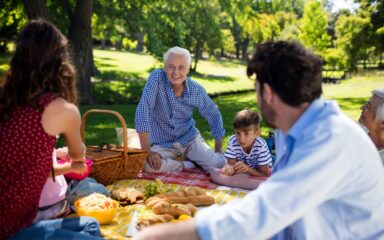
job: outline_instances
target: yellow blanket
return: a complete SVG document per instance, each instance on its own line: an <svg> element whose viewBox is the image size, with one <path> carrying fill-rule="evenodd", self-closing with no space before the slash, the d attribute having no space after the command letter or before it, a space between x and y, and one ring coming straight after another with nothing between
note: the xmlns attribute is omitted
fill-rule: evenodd
<svg viewBox="0 0 384 240"><path fill-rule="evenodd" d="M102 235L107 239L130 239L126 235L127 230L130 223L133 215L136 209L139 205L135 204L119 208L116 216L113 221L109 224L101 227ZM202 189L209 195L213 196L218 204L222 205L235 199L244 197L246 193L242 192L229 191L225 190L212 190ZM108 192L119 188L120 187L133 187L137 189L143 189L149 184L150 180L132 179L123 180L117 181L112 185L107 186ZM166 184L171 190L175 191L179 189L187 189L191 187L189 187L173 184Z"/></svg>

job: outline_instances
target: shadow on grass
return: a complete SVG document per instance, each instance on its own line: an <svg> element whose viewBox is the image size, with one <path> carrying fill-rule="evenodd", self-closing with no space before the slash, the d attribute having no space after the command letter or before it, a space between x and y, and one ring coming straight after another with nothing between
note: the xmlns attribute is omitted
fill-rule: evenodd
<svg viewBox="0 0 384 240"><path fill-rule="evenodd" d="M138 103L140 99L145 83L145 81L111 81L107 82L101 82L93 84L93 94L96 104L127 104Z"/></svg>
<svg viewBox="0 0 384 240"><path fill-rule="evenodd" d="M105 68L112 68L116 67L115 65L106 63L95 59L95 63L98 69Z"/></svg>
<svg viewBox="0 0 384 240"><path fill-rule="evenodd" d="M235 78L228 76L222 75L204 74L197 72L192 72L189 74L192 79L195 78L193 77L200 78L206 80L212 81L223 82L231 81L235 81Z"/></svg>
<svg viewBox="0 0 384 240"><path fill-rule="evenodd" d="M345 98L333 98L334 101L335 99L338 103L341 109L348 111L349 110L353 110L360 109L361 106L366 103L368 99L363 97L356 97L352 98L349 97Z"/></svg>
<svg viewBox="0 0 384 240"><path fill-rule="evenodd" d="M98 75L95 77L103 82L111 81L111 80L130 81L141 81L145 80L144 78L140 77L139 73L122 71L113 70L109 71L103 71Z"/></svg>
<svg viewBox="0 0 384 240"><path fill-rule="evenodd" d="M250 109L256 111L260 113L257 103L255 93L246 93L236 94L229 96L221 96L217 97L214 101L218 106L222 116L224 127L226 131L225 139L222 141L225 146L228 139L234 132L232 125L233 120L236 113L241 110L246 109ZM194 118L196 122L196 126L200 131L202 135L205 139L212 139L211 130L208 124L204 118L200 116L199 112L195 110L194 114ZM261 124L262 133L262 137L267 137L268 132L270 128L266 126L265 122L263 120Z"/></svg>

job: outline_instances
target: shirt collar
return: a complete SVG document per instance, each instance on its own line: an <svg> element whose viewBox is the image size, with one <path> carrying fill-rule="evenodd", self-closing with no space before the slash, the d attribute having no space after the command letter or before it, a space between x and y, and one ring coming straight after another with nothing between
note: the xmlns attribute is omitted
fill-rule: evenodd
<svg viewBox="0 0 384 240"><path fill-rule="evenodd" d="M325 103L325 102L322 98L318 98L312 102L290 129L287 134L289 136L296 140L300 137L303 131L302 130L307 126L314 121L314 119L322 109Z"/></svg>
<svg viewBox="0 0 384 240"><path fill-rule="evenodd" d="M190 85L190 81L191 81L189 77L190 76L186 76L186 80L184 82L184 86L185 86L182 97L184 97L188 96L189 92L190 92L189 90L190 86L188 85ZM167 76L166 71L165 69L162 69L164 76L165 74L166 83L171 90L172 88L171 83L169 81Z"/></svg>

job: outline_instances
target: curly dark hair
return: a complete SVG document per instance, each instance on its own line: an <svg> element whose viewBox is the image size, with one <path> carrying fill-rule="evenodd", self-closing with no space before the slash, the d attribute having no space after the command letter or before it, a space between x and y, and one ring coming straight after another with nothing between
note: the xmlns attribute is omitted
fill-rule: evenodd
<svg viewBox="0 0 384 240"><path fill-rule="evenodd" d="M69 58L67 46L67 39L54 25L45 20L39 19L28 22L17 36L15 44L16 49L14 54L10 61L10 68L7 72L5 78L0 87L0 122L6 121L10 116L13 110L18 107L31 107L35 109L39 109L39 98L46 94L50 94L63 98L69 102L77 104L77 99L75 71Z"/></svg>
<svg viewBox="0 0 384 240"><path fill-rule="evenodd" d="M322 93L322 88L321 71L322 63L320 57L307 50L300 44L296 42L279 41L273 42L268 42L258 45L255 53L252 58L248 61L247 74L250 78L254 73L260 85L260 94L263 95L263 84L266 83L276 92L282 101L291 106L297 106L305 102L311 102L315 99L320 97Z"/></svg>
<svg viewBox="0 0 384 240"><path fill-rule="evenodd" d="M235 116L233 123L233 127L235 130L238 129L246 128L252 126L253 126L257 129L259 129L260 125L261 119L260 115L256 112L252 110L244 109L246 110L239 111Z"/></svg>

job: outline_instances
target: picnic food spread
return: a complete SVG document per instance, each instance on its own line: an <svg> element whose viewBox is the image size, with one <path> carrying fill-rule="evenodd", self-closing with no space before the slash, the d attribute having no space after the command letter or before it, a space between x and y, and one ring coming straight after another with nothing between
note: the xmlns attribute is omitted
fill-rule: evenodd
<svg viewBox="0 0 384 240"><path fill-rule="evenodd" d="M125 209L131 209L132 207L136 209L134 213L136 217L132 217L129 223L130 228L136 229L136 232L146 227L151 225L171 222L172 223L189 220L193 218L198 209L197 206L208 206L215 203L215 199L207 194L204 190L196 187L177 189L171 190L170 185L164 184L158 179L143 186L138 187L126 186L118 186L110 189L110 198L100 194L94 194L76 201L75 205L78 215L95 217L99 221L101 225L105 225L111 223L115 217L119 205L122 207L114 222L119 221L121 211L125 212ZM135 236L133 235L127 234L127 236Z"/></svg>

